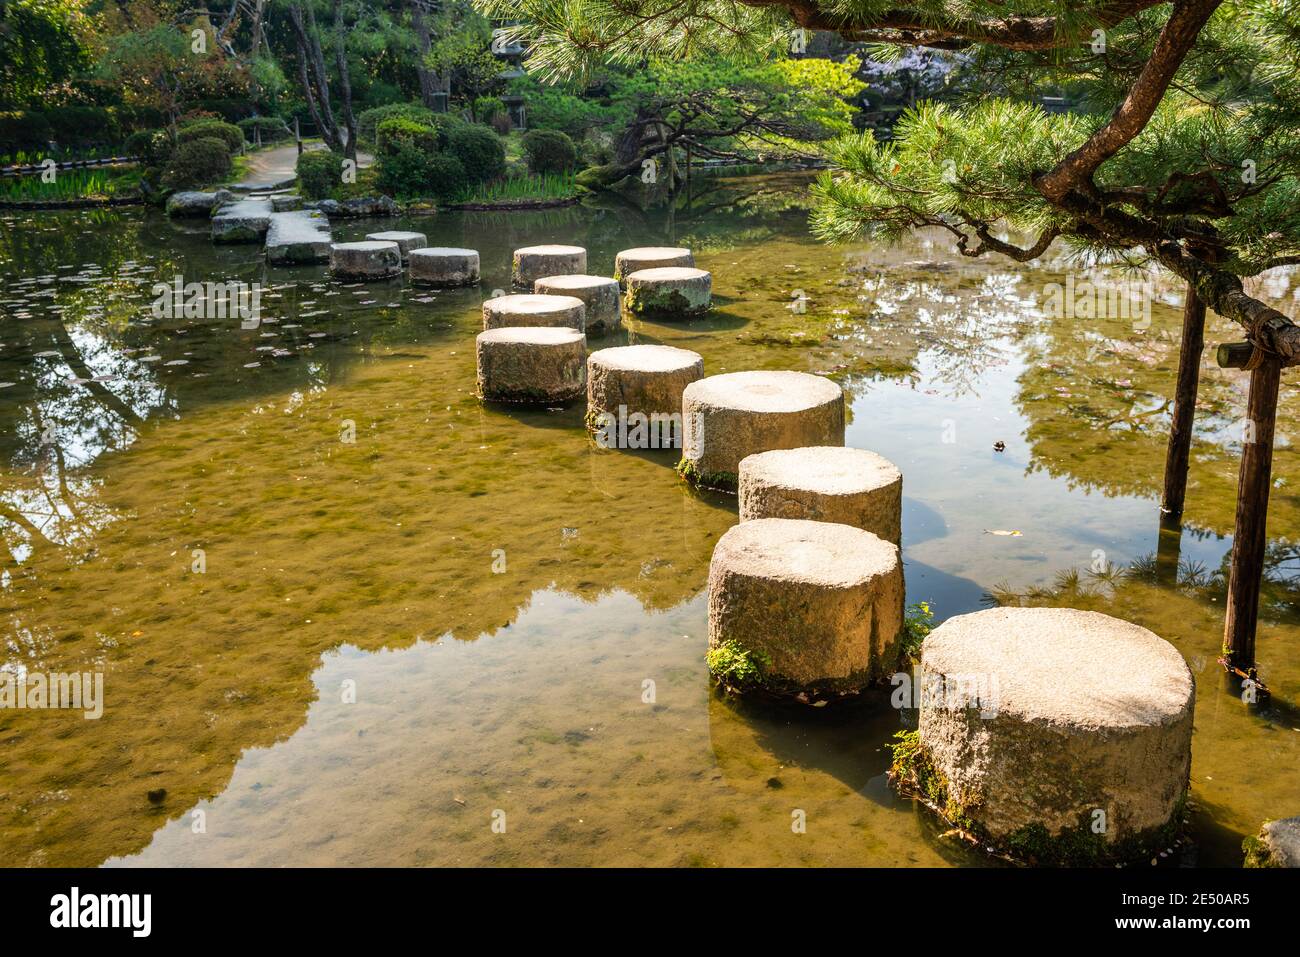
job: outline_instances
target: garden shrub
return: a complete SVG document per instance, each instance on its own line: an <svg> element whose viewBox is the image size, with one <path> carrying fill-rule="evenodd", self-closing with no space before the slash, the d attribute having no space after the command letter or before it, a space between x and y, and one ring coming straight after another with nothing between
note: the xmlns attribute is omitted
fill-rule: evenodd
<svg viewBox="0 0 1300 957"><path fill-rule="evenodd" d="M577 151L572 139L566 134L557 130L533 130L526 134L522 143L530 171L534 173L549 173L566 172L573 169L577 164Z"/></svg>
<svg viewBox="0 0 1300 957"><path fill-rule="evenodd" d="M458 159L470 183L475 184L492 180L504 174L506 163L504 145L498 135L486 126L475 124L465 124L453 127L447 131L445 152Z"/></svg>
<svg viewBox="0 0 1300 957"><path fill-rule="evenodd" d="M472 113L479 123L488 123L493 117L508 113L505 103L500 97L488 96L484 96L474 99L472 106Z"/></svg>
<svg viewBox="0 0 1300 957"><path fill-rule="evenodd" d="M52 136L50 125L43 114L34 111L0 112L0 148L6 151L17 150L31 151L45 149Z"/></svg>
<svg viewBox="0 0 1300 957"><path fill-rule="evenodd" d="M373 143L376 139L378 126L385 120L399 118L425 125L432 125L437 114L422 105L414 103L395 103L368 109L359 114L357 118L358 138L362 141Z"/></svg>
<svg viewBox="0 0 1300 957"><path fill-rule="evenodd" d="M413 147L421 151L430 153L440 151L445 144L445 134L437 127L401 117L393 117L382 121L376 129L375 152L380 157L393 154L400 145Z"/></svg>
<svg viewBox="0 0 1300 957"><path fill-rule="evenodd" d="M456 196L468 186L468 178L464 167L455 156L443 152L423 150L409 141L395 140L389 151L377 160L378 183L383 188L398 197L432 196L444 200Z"/></svg>
<svg viewBox="0 0 1300 957"><path fill-rule="evenodd" d="M203 119L188 124L179 131L177 137L178 145L204 138L216 138L222 140L231 154L237 153L243 148L245 141L243 131L236 126L218 119Z"/></svg>
<svg viewBox="0 0 1300 957"><path fill-rule="evenodd" d="M505 136L509 134L513 128L511 120L507 113L499 113L492 116L487 124L500 136Z"/></svg>
<svg viewBox="0 0 1300 957"><path fill-rule="evenodd" d="M51 130L51 138L61 146L66 147L117 143L121 138L121 132L114 116L104 107L72 105L44 109L44 117Z"/></svg>
<svg viewBox="0 0 1300 957"><path fill-rule="evenodd" d="M124 141L123 151L126 156L138 156L145 167L158 167L163 165L172 153L173 144L167 131L162 129L136 131Z"/></svg>
<svg viewBox="0 0 1300 957"><path fill-rule="evenodd" d="M296 168L299 192L308 199L324 199L341 181L343 156L327 150L313 150L302 153L298 158Z"/></svg>
<svg viewBox="0 0 1300 957"><path fill-rule="evenodd" d="M163 185L174 188L195 188L214 183L228 175L231 169L231 154L224 139L209 136L189 140L178 145L163 175Z"/></svg>

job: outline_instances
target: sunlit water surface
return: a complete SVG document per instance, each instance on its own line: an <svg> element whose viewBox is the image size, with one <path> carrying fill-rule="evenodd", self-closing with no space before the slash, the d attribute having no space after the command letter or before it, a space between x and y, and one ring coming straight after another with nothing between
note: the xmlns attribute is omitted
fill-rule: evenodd
<svg viewBox="0 0 1300 957"><path fill-rule="evenodd" d="M1081 268L1061 256L1029 267L956 257L941 237L917 237L900 248L825 248L808 239L801 178L718 181L671 213L583 207L536 213L462 214L335 226L339 240L382 228L419 228L433 244L479 248L485 273L481 289L431 293L396 282L339 284L322 268L266 269L259 246L213 247L205 225L138 211L0 217L0 486L2 666L12 671L105 671L105 714L0 710L0 864L371 864L933 865L986 863L886 787L887 742L913 718L878 693L847 709L785 711L738 705L710 693L705 666L707 565L716 539L737 520L734 498L690 493L676 478L672 454L601 450L581 430L582 411L482 407L473 394L480 300L508 282L511 249L549 241L587 246L591 271L609 273L616 250L637 245L689 245L714 278L716 309L686 326L639 322L591 347L658 341L700 351L708 372L788 368L831 375L849 394L848 444L882 452L905 473L904 543L909 601L929 600L941 619L1001 600L1103 608L1151 627L1183 651L1199 683L1193 769L1194 843L1170 856L1183 863L1238 864L1241 839L1265 820L1300 812L1300 634L1293 601L1298 504L1294 375L1283 384L1259 659L1277 699L1267 711L1243 706L1216 666L1246 377L1204 364L1185 530L1160 540L1157 504L1180 326L1178 287L1159 280L1150 321L1048 318L1046 286ZM262 281L263 324L150 318L153 282ZM1282 275L1260 290L1293 314L1291 279ZM1212 316L1208 343L1241 337ZM805 812L806 834L791 830L793 811Z"/></svg>

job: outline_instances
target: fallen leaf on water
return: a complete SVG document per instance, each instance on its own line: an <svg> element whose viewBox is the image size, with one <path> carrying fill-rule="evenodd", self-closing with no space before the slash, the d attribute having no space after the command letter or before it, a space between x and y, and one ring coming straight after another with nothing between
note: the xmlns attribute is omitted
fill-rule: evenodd
<svg viewBox="0 0 1300 957"><path fill-rule="evenodd" d="M1018 537L1022 536L1022 532L1018 530L1001 530L1003 529L992 530L984 529L985 533L1000 536L1009 536Z"/></svg>

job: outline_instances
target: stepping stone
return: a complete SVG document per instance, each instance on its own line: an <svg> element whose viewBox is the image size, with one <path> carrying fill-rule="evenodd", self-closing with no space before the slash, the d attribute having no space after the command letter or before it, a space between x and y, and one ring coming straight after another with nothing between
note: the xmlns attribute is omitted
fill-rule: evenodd
<svg viewBox="0 0 1300 957"><path fill-rule="evenodd" d="M706 313L711 305L711 274L706 271L688 267L660 267L635 271L626 277L626 303L630 311L639 316L671 320L692 318Z"/></svg>
<svg viewBox="0 0 1300 957"><path fill-rule="evenodd" d="M374 280L394 277L401 274L401 258L399 248L395 242L363 241L331 244L329 258L331 273L340 278L364 280Z"/></svg>
<svg viewBox="0 0 1300 957"><path fill-rule="evenodd" d="M540 278L562 275L585 274L587 267L587 253L583 247L560 245L540 245L516 249L513 256L512 281L517 288L532 289L535 281Z"/></svg>
<svg viewBox="0 0 1300 957"><path fill-rule="evenodd" d="M711 560L708 581L709 667L715 678L730 690L814 702L855 694L895 670L898 664L903 616L904 588L897 547L863 530L840 524L784 519L759 519L734 525L718 541Z"/></svg>
<svg viewBox="0 0 1300 957"><path fill-rule="evenodd" d="M988 843L1044 863L1077 863L1081 853L1097 864L1120 842L1158 840L1152 848L1137 847L1140 860L1168 847L1169 833L1157 835L1178 814L1188 790L1195 690L1191 672L1178 650L1145 628L1101 613L1064 608L990 608L949 619L924 639L917 679L921 693L917 750L909 759L913 780L930 782L926 799Z"/></svg>
<svg viewBox="0 0 1300 957"><path fill-rule="evenodd" d="M746 371L706 377L687 386L683 393L684 453L677 470L692 483L733 492L737 487L740 461L747 456L772 450L844 444L844 401L842 389L831 380L810 374L790 371Z"/></svg>
<svg viewBox="0 0 1300 957"><path fill-rule="evenodd" d="M209 217L215 207L232 200L234 194L223 189L212 192L184 191L171 194L166 203L165 210L167 215L174 218L191 217Z"/></svg>
<svg viewBox="0 0 1300 957"><path fill-rule="evenodd" d="M407 231L385 231L367 234L365 238L370 241L389 241L397 243L404 264L408 261L410 253L414 250L427 247L428 243L427 236L423 233Z"/></svg>
<svg viewBox="0 0 1300 957"><path fill-rule="evenodd" d="M469 249L438 247L425 247L412 250L409 256L409 278L414 283L437 287L454 287L478 284L480 273L480 257L476 250Z"/></svg>
<svg viewBox="0 0 1300 957"><path fill-rule="evenodd" d="M582 300L586 307L585 315L586 331L589 336L616 331L621 325L619 284L611 278L587 275L563 275L540 278L534 282L534 293L541 294L568 295Z"/></svg>
<svg viewBox="0 0 1300 957"><path fill-rule="evenodd" d="M676 448L681 446L683 427L681 417L683 391L688 384L703 377L703 359L698 353L670 346L643 344L602 349L591 353L587 361L587 406L586 423L589 430L598 433L597 441L605 447L630 448ZM643 421L645 431L637 432Z"/></svg>
<svg viewBox="0 0 1300 957"><path fill-rule="evenodd" d="M833 446L817 446L765 452L745 457L739 464L739 514L741 522L764 518L787 518L839 523L860 528L896 545L900 544L901 526L902 475L896 466L878 454L866 450Z"/></svg>
<svg viewBox="0 0 1300 957"><path fill-rule="evenodd" d="M581 332L585 330L585 307L583 301L572 296L520 294L502 296L487 300L483 303L482 310L484 329L511 327L569 327Z"/></svg>
<svg viewBox="0 0 1300 957"><path fill-rule="evenodd" d="M690 249L675 247L640 247L621 251L616 254L614 275L621 285L625 285L627 277L634 272L645 269L665 267L694 267L695 263Z"/></svg>
<svg viewBox="0 0 1300 957"><path fill-rule="evenodd" d="M1247 839L1244 845L1246 851L1245 866L1261 868L1300 868L1300 816L1288 818L1266 822L1258 836Z"/></svg>
<svg viewBox="0 0 1300 957"><path fill-rule="evenodd" d="M236 243L255 242L263 240L269 228L271 212L270 204L264 200L249 198L221 205L212 216L211 237L214 243Z"/></svg>
<svg viewBox="0 0 1300 957"><path fill-rule="evenodd" d="M273 212L287 212L301 209L303 206L303 200L301 196L289 194L282 195L274 195L270 197L271 208Z"/></svg>
<svg viewBox="0 0 1300 957"><path fill-rule="evenodd" d="M269 264L302 264L328 262L330 258L331 236L328 220L321 214L311 211L300 210L272 213L266 240L266 256Z"/></svg>
<svg viewBox="0 0 1300 957"><path fill-rule="evenodd" d="M482 399L493 401L547 403L565 402L582 394L585 381L586 340L583 333L575 329L550 327L509 327L486 330L478 335L476 341L478 393Z"/></svg>

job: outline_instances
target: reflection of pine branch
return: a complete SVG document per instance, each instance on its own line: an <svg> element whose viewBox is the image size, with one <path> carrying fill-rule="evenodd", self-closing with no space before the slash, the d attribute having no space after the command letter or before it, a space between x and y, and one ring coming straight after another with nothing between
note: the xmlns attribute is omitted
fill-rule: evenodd
<svg viewBox="0 0 1300 957"><path fill-rule="evenodd" d="M0 502L0 518L9 521L26 532L30 540L29 544L35 549L40 548L51 547L55 545L46 535L24 515Z"/></svg>
<svg viewBox="0 0 1300 957"><path fill-rule="evenodd" d="M137 412L102 383L94 381L95 373L85 362L71 337L61 321L56 320L52 322L54 339L62 358L74 372L78 378L84 380L85 387L126 422L143 423L144 419Z"/></svg>

